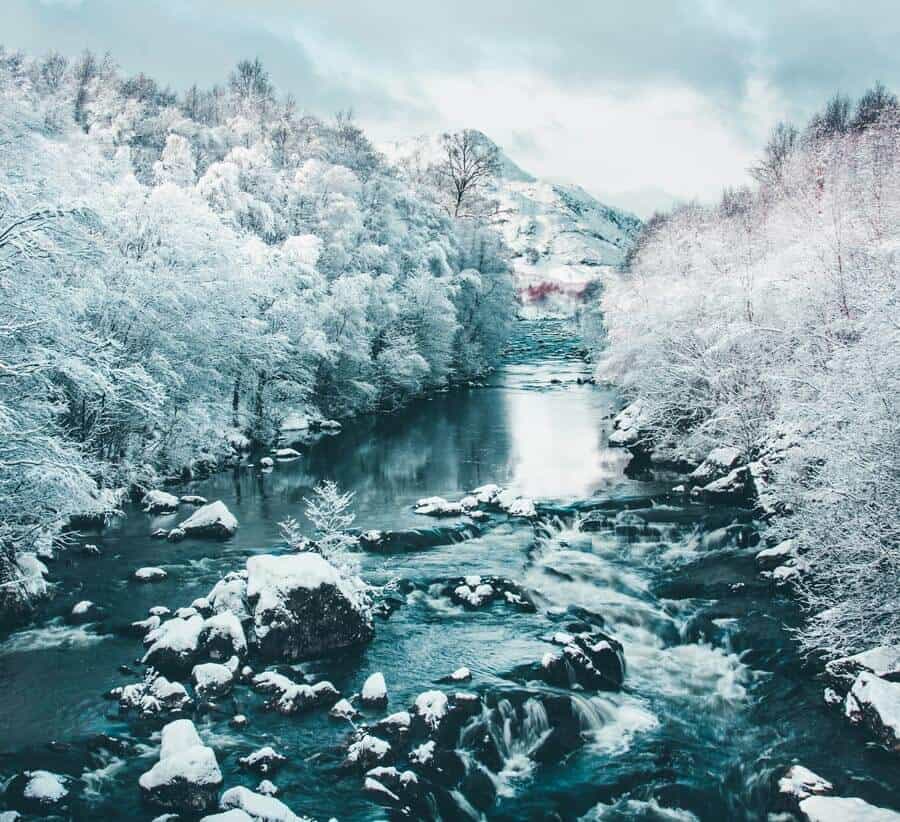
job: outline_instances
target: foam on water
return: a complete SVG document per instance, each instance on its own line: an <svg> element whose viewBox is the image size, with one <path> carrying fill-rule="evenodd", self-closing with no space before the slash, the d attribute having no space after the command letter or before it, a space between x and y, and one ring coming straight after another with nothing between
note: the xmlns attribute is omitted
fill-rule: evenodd
<svg viewBox="0 0 900 822"><path fill-rule="evenodd" d="M19 631L9 636L0 646L0 656L56 649L83 648L103 641L110 638L110 634L100 634L91 629L94 623L73 626L67 625L60 619L54 619L43 626Z"/></svg>

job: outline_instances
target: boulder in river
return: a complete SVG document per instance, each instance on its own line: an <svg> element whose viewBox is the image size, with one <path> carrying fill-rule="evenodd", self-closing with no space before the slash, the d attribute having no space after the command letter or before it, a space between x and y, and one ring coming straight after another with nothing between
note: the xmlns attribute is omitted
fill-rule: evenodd
<svg viewBox="0 0 900 822"><path fill-rule="evenodd" d="M223 664L212 662L195 665L192 671L192 677L197 695L202 698L207 699L221 697L230 692L233 686L237 669L239 663L237 657L232 657L230 664Z"/></svg>
<svg viewBox="0 0 900 822"><path fill-rule="evenodd" d="M301 822L301 818L292 812L288 806L274 797L261 794L250 790L242 786L227 789L223 794L220 801L220 807L226 810L233 809L243 811L250 820L263 820L263 822Z"/></svg>
<svg viewBox="0 0 900 822"><path fill-rule="evenodd" d="M845 715L854 723L863 724L889 749L895 752L900 752L900 683L889 681L865 671L858 675L845 701Z"/></svg>
<svg viewBox="0 0 900 822"><path fill-rule="evenodd" d="M155 582L165 579L168 575L164 569L157 567L143 567L138 569L133 573L133 577L136 581L144 583Z"/></svg>
<svg viewBox="0 0 900 822"><path fill-rule="evenodd" d="M774 546L764 549L756 554L756 563L758 568L762 571L771 571L790 560L795 559L799 556L795 539L786 539Z"/></svg>
<svg viewBox="0 0 900 822"><path fill-rule="evenodd" d="M185 619L175 617L164 622L156 629L150 632L144 642L150 645L142 660L143 663L165 673L174 672L178 673L190 670L198 654L200 635L205 623L201 615L195 614Z"/></svg>
<svg viewBox="0 0 900 822"><path fill-rule="evenodd" d="M624 682L626 666L621 643L603 632L596 631L572 636L560 631L553 639L564 646L561 653L547 652L538 666L532 666L529 670L534 676L555 686L570 688L577 686L592 690L619 690Z"/></svg>
<svg viewBox="0 0 900 822"><path fill-rule="evenodd" d="M199 637L199 644L210 658L214 660L227 660L234 656L243 657L247 652L247 642L242 624L238 618L232 611L226 610L209 617L204 621Z"/></svg>
<svg viewBox="0 0 900 822"><path fill-rule="evenodd" d="M369 641L374 634L368 599L355 581L349 579L320 555L311 552L289 555L257 555L247 561L247 599L253 611L253 628L256 647L264 658L292 661L308 658Z"/></svg>
<svg viewBox="0 0 900 822"><path fill-rule="evenodd" d="M706 458L688 477L695 485L706 485L711 482L722 478L729 474L740 462L742 453L739 448L727 446L713 449Z"/></svg>
<svg viewBox="0 0 900 822"><path fill-rule="evenodd" d="M221 500L201 506L177 527L189 536L202 537L226 538L234 535L238 527L238 521Z"/></svg>
<svg viewBox="0 0 900 822"><path fill-rule="evenodd" d="M10 797L21 797L22 809L42 815L61 809L67 800L70 794L71 777L46 770L29 770L15 777L6 785L5 794Z"/></svg>
<svg viewBox="0 0 900 822"><path fill-rule="evenodd" d="M238 760L241 767L262 774L273 772L279 768L288 758L276 751L270 746L265 746L243 757Z"/></svg>
<svg viewBox="0 0 900 822"><path fill-rule="evenodd" d="M143 510L148 513L172 513L177 511L180 502L179 497L167 492L159 490L151 490L144 495L143 502Z"/></svg>
<svg viewBox="0 0 900 822"><path fill-rule="evenodd" d="M831 686L840 694L847 694L860 673L867 672L889 680L900 681L900 645L876 647L854 655L829 661L825 666L825 675Z"/></svg>
<svg viewBox="0 0 900 822"><path fill-rule="evenodd" d="M800 818L808 822L900 822L900 814L895 811L874 806L858 798L814 795L802 800L799 804Z"/></svg>
<svg viewBox="0 0 900 822"><path fill-rule="evenodd" d="M170 723L163 728L159 762L140 777L139 784L145 799L152 804L165 809L188 814L201 813L214 806L223 779L213 750L203 744L193 723L187 719L181 719Z"/></svg>
<svg viewBox="0 0 900 822"><path fill-rule="evenodd" d="M363 685L361 692L361 700L364 705L373 706L377 706L386 704L388 699L387 689L384 676L380 671L372 674L368 677Z"/></svg>
<svg viewBox="0 0 900 822"><path fill-rule="evenodd" d="M95 603L89 600L82 600L75 604L67 618L67 621L72 624L82 624L92 622L98 620L102 615L102 609Z"/></svg>

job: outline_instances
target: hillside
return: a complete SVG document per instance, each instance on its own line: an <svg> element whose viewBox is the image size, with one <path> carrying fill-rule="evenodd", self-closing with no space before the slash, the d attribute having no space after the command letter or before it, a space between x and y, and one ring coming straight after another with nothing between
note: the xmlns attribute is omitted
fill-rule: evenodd
<svg viewBox="0 0 900 822"><path fill-rule="evenodd" d="M641 220L631 213L608 206L600 202L581 187L538 179L519 167L500 149L500 174L494 185L493 195L499 204L498 225L512 253L512 263L525 314L569 313L587 285L620 264L641 227ZM439 136L435 135L388 143L378 147L394 162L412 162L422 169L437 158L440 151Z"/></svg>

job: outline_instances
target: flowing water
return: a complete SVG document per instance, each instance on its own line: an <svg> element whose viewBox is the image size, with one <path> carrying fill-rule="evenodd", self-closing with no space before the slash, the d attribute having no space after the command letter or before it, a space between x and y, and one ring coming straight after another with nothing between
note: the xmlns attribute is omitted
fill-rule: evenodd
<svg viewBox="0 0 900 822"><path fill-rule="evenodd" d="M521 322L506 362L485 385L436 395L391 416L360 421L304 450L304 457L264 473L250 467L192 484L190 492L225 501L242 526L227 543L189 540L176 544L149 539L152 529L172 526L179 517L150 517L135 509L100 533L83 535L103 551L97 558L69 550L51 566L57 594L30 626L0 638L0 780L28 768L44 768L77 777L69 813L76 818L152 818L157 814L141 803L136 779L157 760L159 725L124 716L103 695L110 688L140 679L140 641L114 632L114 626L144 618L152 605L185 606L254 553L283 550L277 524L289 515L302 520L303 499L318 480L333 479L354 494L359 527L409 530L435 524L410 510L415 499L436 494L454 499L476 486L493 481L539 499L549 513L537 527L523 520L497 521L478 538L414 551L362 555L363 576L374 585L407 580L405 602L387 619L377 620L375 641L357 652L298 665L295 677L326 678L348 696L374 671L384 672L390 696L387 712L406 709L418 695L464 664L474 676L464 687L483 696L484 707L460 736L460 756L474 769L476 740L489 735L503 760L488 776L497 799L487 807L463 790L454 792L455 809L443 818L667 820L765 819L778 810L774 784L787 765L798 760L835 783L837 792L900 808L895 762L823 705L822 685L795 655L786 629L798 619L790 603L757 577L753 562L755 525L745 511L672 502L668 494L678 477L628 475L626 454L604 444L617 400L614 391L579 382L590 374L570 327L560 321ZM262 711L262 698L240 686L214 710L194 717L202 737L216 752L228 786L259 782L237 766L237 758L268 743L290 759L273 779L294 811L323 819L386 819L386 812L362 793L360 777L340 769L349 728L321 711L288 717ZM597 612L624 647L628 673L621 693L567 692L579 721L581 745L556 760L534 761L553 724L542 698L555 689L523 680L516 671L552 650L548 640L571 605ZM439 594L440 582L469 574L498 574L526 586L539 606L534 614L498 606L466 612ZM105 608L104 621L74 628L63 617L83 598ZM170 576L159 584L135 585L128 575L145 564L162 566ZM601 506L608 524L582 530L584 512ZM649 525L636 531L615 514L635 509ZM237 731L227 721L236 711L248 714L250 725Z"/></svg>

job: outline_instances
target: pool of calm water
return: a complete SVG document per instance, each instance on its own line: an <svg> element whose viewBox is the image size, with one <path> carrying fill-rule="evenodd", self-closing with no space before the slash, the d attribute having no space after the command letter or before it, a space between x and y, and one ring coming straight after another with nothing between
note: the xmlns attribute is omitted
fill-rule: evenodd
<svg viewBox="0 0 900 822"><path fill-rule="evenodd" d="M0 637L0 780L29 768L44 768L75 777L68 817L153 819L158 813L141 802L136 780L158 758L158 724L137 722L102 697L110 688L140 679L141 641L116 634L111 627L144 618L152 605L185 606L254 553L284 551L278 523L290 516L303 522L303 500L319 480L331 479L353 493L358 527L388 529L422 528L434 524L411 512L415 499L436 494L454 499L476 486L492 481L553 505L560 516L537 527L523 520L496 521L480 538L419 551L362 555L362 575L374 585L408 579L418 587L389 619L377 620L375 641L356 652L297 665L297 678L328 679L344 694L356 693L369 673L383 671L390 692L387 713L407 708L417 696L463 664L474 674L466 689L498 700L525 687L537 694L554 689L512 678L515 668L542 658L562 610L575 604L603 614L608 630L623 643L628 670L622 693L577 693L584 744L559 762L536 764L531 758L541 723L492 719L503 742L504 768L491 774L498 800L476 812L464 794L445 818L667 820L765 819L777 810L774 783L787 765L798 760L835 783L838 792L897 808L900 777L892 760L823 705L822 685L795 655L787 630L798 620L792 605L757 578L746 534L755 527L745 511L672 503L673 476L628 476L626 454L606 446L610 417L618 405L614 391L581 383L590 374L571 327L562 321L520 322L505 362L485 385L436 395L393 415L360 420L304 449L303 457L266 473L249 466L190 485L189 492L224 501L241 522L237 536L223 543L188 539L175 545L149 538L152 529L172 526L179 517L151 517L134 508L101 533L83 536L103 551L97 558L68 551L50 569L57 592L31 625ZM216 751L227 785L255 786L260 779L239 769L237 758L268 744L290 758L274 778L280 796L297 814L345 820L385 819L388 813L362 793L360 776L340 769L350 728L321 711L289 717L263 711L259 696L241 686L213 710L193 717L202 736ZM531 615L500 607L465 612L429 590L428 584L468 574L496 574L513 579L531 591L539 608ZM608 529L581 531L577 509L587 504L615 510L653 508L656 531L643 537ZM81 627L67 626L64 616L83 598L105 608L105 621ZM128 576L144 565L162 566L169 576L159 584L135 585ZM102 733L130 742L126 752L97 740ZM240 711L251 718L247 728L233 729L228 719Z"/></svg>

